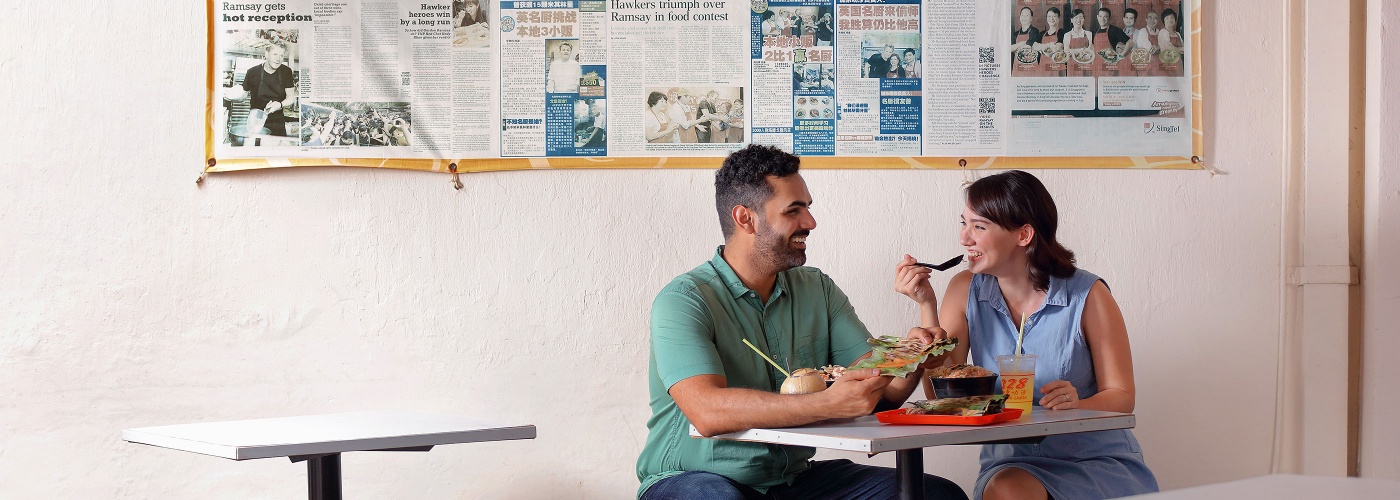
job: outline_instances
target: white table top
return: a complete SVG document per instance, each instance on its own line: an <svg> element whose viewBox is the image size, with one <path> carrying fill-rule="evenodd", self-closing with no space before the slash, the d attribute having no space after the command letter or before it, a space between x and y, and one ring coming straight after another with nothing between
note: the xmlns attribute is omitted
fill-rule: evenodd
<svg viewBox="0 0 1400 500"><path fill-rule="evenodd" d="M334 453L423 447L447 444L536 438L534 425L502 423L468 417L401 411L366 411L280 418L186 424L127 429L122 432L123 440L237 460L330 454Z"/></svg>
<svg viewBox="0 0 1400 500"><path fill-rule="evenodd" d="M1290 499L1347 498L1367 499L1400 498L1400 481L1368 478L1288 475L1270 475L1228 482L1131 497L1128 498L1147 500L1197 500L1259 498L1290 500Z"/></svg>
<svg viewBox="0 0 1400 500"><path fill-rule="evenodd" d="M880 424L874 415L851 419L832 420L800 427L773 429L756 429L714 436L719 439L805 446L838 450L872 453L946 445L976 444L991 441L1040 437L1057 434L1131 428L1135 426L1135 418L1132 414L1087 410L1070 410L1050 411L1037 408L1031 418L981 426L899 425ZM701 437L692 425L691 437Z"/></svg>

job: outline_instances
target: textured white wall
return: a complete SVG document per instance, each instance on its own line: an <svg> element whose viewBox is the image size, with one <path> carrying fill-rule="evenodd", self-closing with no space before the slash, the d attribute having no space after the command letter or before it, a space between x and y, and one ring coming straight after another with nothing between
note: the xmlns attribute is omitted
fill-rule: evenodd
<svg viewBox="0 0 1400 500"><path fill-rule="evenodd" d="M1400 264L1395 257L1400 254L1400 54L1384 48L1400 45L1400 5L1393 1L1369 0L1366 146L1367 152L1365 206L1364 266L1362 276L1364 319L1361 375L1359 474L1365 477L1380 477L1400 480L1400 436L1392 428L1400 409L1400 400L1395 397L1394 384L1400 377L1400 366L1391 361L1400 348L1400 284Z"/></svg>
<svg viewBox="0 0 1400 500"><path fill-rule="evenodd" d="M354 169L307 169L216 175L199 190L192 184L202 160L203 2L49 2L18 0L0 4L0 92L7 131L0 134L0 424L0 496L8 498L297 498L304 494L304 467L284 460L237 462L121 442L120 429L136 426L383 408L405 408L528 421L540 428L535 441L446 446L425 454L353 453L344 458L346 490L361 498L624 498L636 488L633 465L646 433L646 309L663 283L708 257L718 242L709 171L540 171L469 175L458 193L443 175ZM1285 19L1273 1L1208 2L1208 160L1231 175L1213 178L1202 172L1056 171L1038 173L1060 200L1065 240L1086 267L1108 278L1129 322L1137 369L1139 437L1164 488L1174 488L1262 474L1270 468L1280 316L1281 179L1285 157ZM959 172L815 171L805 174L818 204L809 262L832 274L876 333L903 333L916 317L908 302L891 290L891 266L904 251L935 259L956 254ZM975 447L928 450L928 469L970 486L975 476Z"/></svg>

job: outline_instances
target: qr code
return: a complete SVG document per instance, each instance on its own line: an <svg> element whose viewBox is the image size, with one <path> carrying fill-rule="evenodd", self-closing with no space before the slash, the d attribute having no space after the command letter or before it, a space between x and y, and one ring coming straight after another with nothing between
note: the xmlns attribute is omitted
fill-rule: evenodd
<svg viewBox="0 0 1400 500"><path fill-rule="evenodd" d="M992 64L996 63L996 51L994 47L979 47L979 64Z"/></svg>
<svg viewBox="0 0 1400 500"><path fill-rule="evenodd" d="M979 114L992 114L996 113L996 98L992 97L979 98Z"/></svg>
<svg viewBox="0 0 1400 500"><path fill-rule="evenodd" d="M410 86L410 72L401 72L401 86Z"/></svg>

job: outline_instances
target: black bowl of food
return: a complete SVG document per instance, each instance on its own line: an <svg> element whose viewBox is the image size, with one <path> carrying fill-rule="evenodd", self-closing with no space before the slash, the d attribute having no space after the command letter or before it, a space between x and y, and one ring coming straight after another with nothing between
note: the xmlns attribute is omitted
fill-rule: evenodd
<svg viewBox="0 0 1400 500"><path fill-rule="evenodd" d="M930 371L928 377L937 399L990 395L996 394L998 375L982 367L961 364L942 367Z"/></svg>

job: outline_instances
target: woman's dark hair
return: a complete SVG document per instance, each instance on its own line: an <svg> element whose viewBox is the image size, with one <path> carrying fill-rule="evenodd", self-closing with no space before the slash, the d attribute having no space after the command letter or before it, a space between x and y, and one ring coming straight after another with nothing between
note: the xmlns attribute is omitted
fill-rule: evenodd
<svg viewBox="0 0 1400 500"><path fill-rule="evenodd" d="M1014 231L1029 224L1035 232L1027 249L1029 264L1028 273L1036 290L1048 290L1050 277L1065 278L1072 276L1076 270L1074 253L1060 244L1056 239L1058 220L1057 208L1049 192L1037 178L1023 171L1013 170L981 178L966 189L967 204L973 212L1008 230Z"/></svg>
<svg viewBox="0 0 1400 500"><path fill-rule="evenodd" d="M1069 17L1071 20L1076 17L1083 16L1085 16L1085 12L1081 9L1075 8L1071 13Z"/></svg>
<svg viewBox="0 0 1400 500"><path fill-rule="evenodd" d="M1174 10L1170 8L1165 8L1162 12L1160 16L1160 20L1165 28L1166 18L1169 16L1173 17L1176 23L1176 30L1181 30L1182 28L1181 18Z"/></svg>
<svg viewBox="0 0 1400 500"><path fill-rule="evenodd" d="M646 102L648 108L653 107L658 101L666 99L666 95L660 92L653 91L649 94Z"/></svg>

